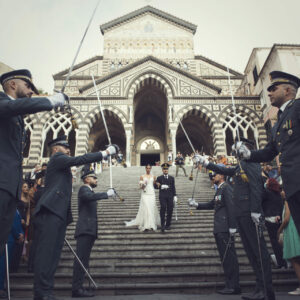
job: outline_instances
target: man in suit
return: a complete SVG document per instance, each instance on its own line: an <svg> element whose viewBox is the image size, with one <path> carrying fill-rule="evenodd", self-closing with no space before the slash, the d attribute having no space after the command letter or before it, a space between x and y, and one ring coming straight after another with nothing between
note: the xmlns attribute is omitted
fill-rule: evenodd
<svg viewBox="0 0 300 300"><path fill-rule="evenodd" d="M54 276L59 260L64 241L66 229L67 225L72 222L71 205L72 183L72 178L71 167L99 161L103 158L117 153L119 147L115 145L110 145L105 151L87 154L75 157L70 157L70 147L64 135L50 142L48 145L51 149L51 156L47 168L45 180L45 189L34 211L35 221L36 254L34 260L34 300L54 300L55 298L52 294L54 283Z"/></svg>
<svg viewBox="0 0 300 300"><path fill-rule="evenodd" d="M75 238L77 241L76 251L77 255L85 267L88 270L90 254L95 241L97 238L98 225L97 214L97 200L106 199L115 195L114 189L110 189L106 192L102 193L94 193L93 188L97 187L97 177L93 170L85 173L81 177L84 183L84 185L80 187L78 194L78 208L79 216L76 227L75 234ZM72 297L91 297L95 295L92 292L88 291L83 288L83 283L85 274L82 268L76 259L74 259L72 290Z"/></svg>
<svg viewBox="0 0 300 300"><path fill-rule="evenodd" d="M189 199L189 205L196 208L198 210L214 209L214 227L213 231L225 276L225 288L217 292L225 295L236 294L240 294L241 292L239 282L239 266L236 252L234 244L234 236L237 230L237 226L234 211L232 188L229 184L225 182L225 176L221 174L212 173L213 183L217 185L217 189L213 200L205 203L197 203L193 198Z"/></svg>
<svg viewBox="0 0 300 300"><path fill-rule="evenodd" d="M171 228L171 223L174 204L177 205L177 200L174 177L168 174L169 164L165 163L161 165L163 171L163 175L157 177L155 188L159 190L160 210L161 226L161 231L170 230ZM167 219L166 216L166 211L167 213Z"/></svg>
<svg viewBox="0 0 300 300"><path fill-rule="evenodd" d="M3 251L10 232L16 210L16 204L18 199L20 199L22 182L22 155L25 144L26 135L24 127L23 115L30 114L42 111L49 111L56 107L64 104L65 100L65 95L61 93L46 97L30 98L34 93L39 94L32 81L32 77L30 71L23 69L5 73L0 76L0 82L3 87L4 93L0 91L0 139L1 143L0 152L0 226L0 256Z"/></svg>
<svg viewBox="0 0 300 300"><path fill-rule="evenodd" d="M264 299L273 300L275 296L272 285L272 278L270 258L264 238L265 237L255 229L260 228L262 208L261 205L263 193L263 183L261 175L261 168L259 164L250 162L242 161L235 167L226 167L214 164L209 162L206 157L197 154L193 159L195 163L200 163L206 168L214 171L217 173L233 177L233 200L237 224L243 246L256 277L256 287L253 293L249 295L243 295L242 298L246 300L260 300Z"/></svg>
<svg viewBox="0 0 300 300"><path fill-rule="evenodd" d="M284 189L291 214L299 234L300 234L300 186L299 182L300 172L300 100L295 98L300 84L300 79L293 75L279 71L270 72L271 84L268 88L271 105L278 108L278 119L272 130L272 137L268 144L263 149L255 151L250 151L245 144L237 144L237 151L242 158L255 162L263 162L270 161L278 155L281 174Z"/></svg>

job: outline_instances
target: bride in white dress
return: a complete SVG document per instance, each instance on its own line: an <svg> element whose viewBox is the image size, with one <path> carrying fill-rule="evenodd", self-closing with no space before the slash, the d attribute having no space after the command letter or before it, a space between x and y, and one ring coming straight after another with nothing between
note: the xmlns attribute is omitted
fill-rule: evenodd
<svg viewBox="0 0 300 300"><path fill-rule="evenodd" d="M153 230L157 230L157 225L160 225L160 218L158 210L156 203L155 195L154 184L157 178L151 174L151 165L146 165L146 174L141 176L139 184L141 191L141 195L138 213L137 212L136 218L128 222L125 222L126 226L138 226L139 230L141 231L153 229Z"/></svg>

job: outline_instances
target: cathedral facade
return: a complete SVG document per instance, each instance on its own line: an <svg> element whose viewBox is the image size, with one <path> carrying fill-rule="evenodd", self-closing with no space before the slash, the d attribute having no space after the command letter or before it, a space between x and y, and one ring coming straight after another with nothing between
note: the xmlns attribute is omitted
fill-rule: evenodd
<svg viewBox="0 0 300 300"><path fill-rule="evenodd" d="M48 159L47 142L51 139L63 134L68 135L73 154L78 155L103 149L108 142L97 96L98 91L112 142L119 145L128 165L142 165L156 161L165 161L169 151L190 154L192 150L184 133L183 128L187 133L195 149L213 155L221 154L230 155L230 149L238 128L241 136L255 140L257 147L263 147L266 143L266 136L262 116L260 98L256 96L240 96L236 93L243 79L244 75L210 59L194 53L193 38L198 26L149 6L140 9L99 26L104 39L103 55L94 57L75 65L64 93L70 96L70 104L78 125L77 129L72 128L70 120L66 114L54 112L39 113L25 118L27 134L30 142L24 152L25 162L31 165ZM54 75L55 89L60 90L68 73L68 68ZM234 95L237 114L233 113L231 89ZM97 92L93 83L92 74L95 79Z"/></svg>

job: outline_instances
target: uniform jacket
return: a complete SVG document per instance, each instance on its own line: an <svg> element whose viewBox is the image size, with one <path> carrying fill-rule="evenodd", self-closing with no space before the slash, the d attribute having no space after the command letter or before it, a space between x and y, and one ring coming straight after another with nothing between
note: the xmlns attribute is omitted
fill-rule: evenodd
<svg viewBox="0 0 300 300"><path fill-rule="evenodd" d="M89 235L93 236L97 238L98 221L97 220L97 200L104 199L108 199L107 193L96 193L89 188L91 187L84 185L80 187L78 194L78 213L79 215L76 227L75 234L75 238L81 235Z"/></svg>
<svg viewBox="0 0 300 300"><path fill-rule="evenodd" d="M56 215L64 220L66 220L68 224L72 222L71 205L72 183L72 175L70 167L75 166L82 165L93 162L102 160L102 156L101 152L91 153L86 154L81 156L73 157L68 156L60 152L56 152L50 159L47 168L45 179L45 188L43 194L38 202L34 213L35 215L44 207Z"/></svg>
<svg viewBox="0 0 300 300"><path fill-rule="evenodd" d="M233 197L232 188L228 183L224 182L217 190L215 194L214 199L209 202L203 203L199 203L197 208L198 210L205 209L214 209L214 231L213 229L214 234L222 232L228 232L230 228L237 228L234 211Z"/></svg>
<svg viewBox="0 0 300 300"><path fill-rule="evenodd" d="M158 182L162 185L164 184L169 186L169 188L167 189L161 189L161 186L158 188L156 184L155 183L155 188L160 190L159 191L159 198L172 197L176 196L176 192L175 183L174 177L169 175L167 179L163 176L165 175L160 175L162 176L158 176L156 182Z"/></svg>
<svg viewBox="0 0 300 300"><path fill-rule="evenodd" d="M271 140L263 150L251 151L251 156L250 161L258 162L265 161L271 161L275 156L279 155L279 159L281 167L281 174L283 182L283 187L287 197L288 198L300 190L299 178L300 176L300 105L300 99L295 99L288 104L282 114L278 122L277 121L272 129L272 136Z"/></svg>
<svg viewBox="0 0 300 300"><path fill-rule="evenodd" d="M249 162L241 161L241 165L243 169L248 177L248 182L243 181L240 175L240 168L238 165L234 167L226 167L209 163L207 168L212 170L217 173L222 174L233 177L233 199L235 211L235 216L248 216L251 212L262 213L261 203L262 201L263 187L263 183L261 173L261 166L257 163L253 163Z"/></svg>
<svg viewBox="0 0 300 300"><path fill-rule="evenodd" d="M51 110L52 106L50 102L47 98L25 98L13 100L8 97L5 93L0 92L0 139L1 143L0 148L0 189L5 190L15 197L20 198L22 181L22 164L23 158L22 154L25 143L25 135L23 115L34 113L41 111Z"/></svg>

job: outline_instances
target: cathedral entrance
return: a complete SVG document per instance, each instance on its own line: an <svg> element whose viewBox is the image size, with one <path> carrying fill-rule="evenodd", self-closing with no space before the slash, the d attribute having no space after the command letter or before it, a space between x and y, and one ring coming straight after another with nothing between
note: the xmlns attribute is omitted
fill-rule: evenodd
<svg viewBox="0 0 300 300"><path fill-rule="evenodd" d="M160 160L160 154L141 154L141 160L140 165L142 166L146 166L148 164L152 165L150 166L155 166Z"/></svg>
<svg viewBox="0 0 300 300"><path fill-rule="evenodd" d="M104 115L107 125L111 140L111 142L119 146L121 151L126 158L126 142L125 131L122 122L118 116L114 113L108 110L104 110ZM101 113L96 116L96 121L91 129L89 137L88 144L89 151L94 152L105 149L108 144L108 141L106 132L102 118Z"/></svg>
<svg viewBox="0 0 300 300"><path fill-rule="evenodd" d="M205 115L204 117L200 110L191 110L184 115L181 121L195 149L208 155L213 155L214 153L212 134L211 130L205 119ZM191 147L180 125L178 125L176 137L176 149L184 155L188 154L189 156L192 152Z"/></svg>
<svg viewBox="0 0 300 300"><path fill-rule="evenodd" d="M144 165L146 161L152 164L157 163L164 160L166 153L166 138L168 121L167 98L159 81L153 78L146 78L141 84L139 89L134 98L134 146L136 150L132 157L132 165Z"/></svg>

